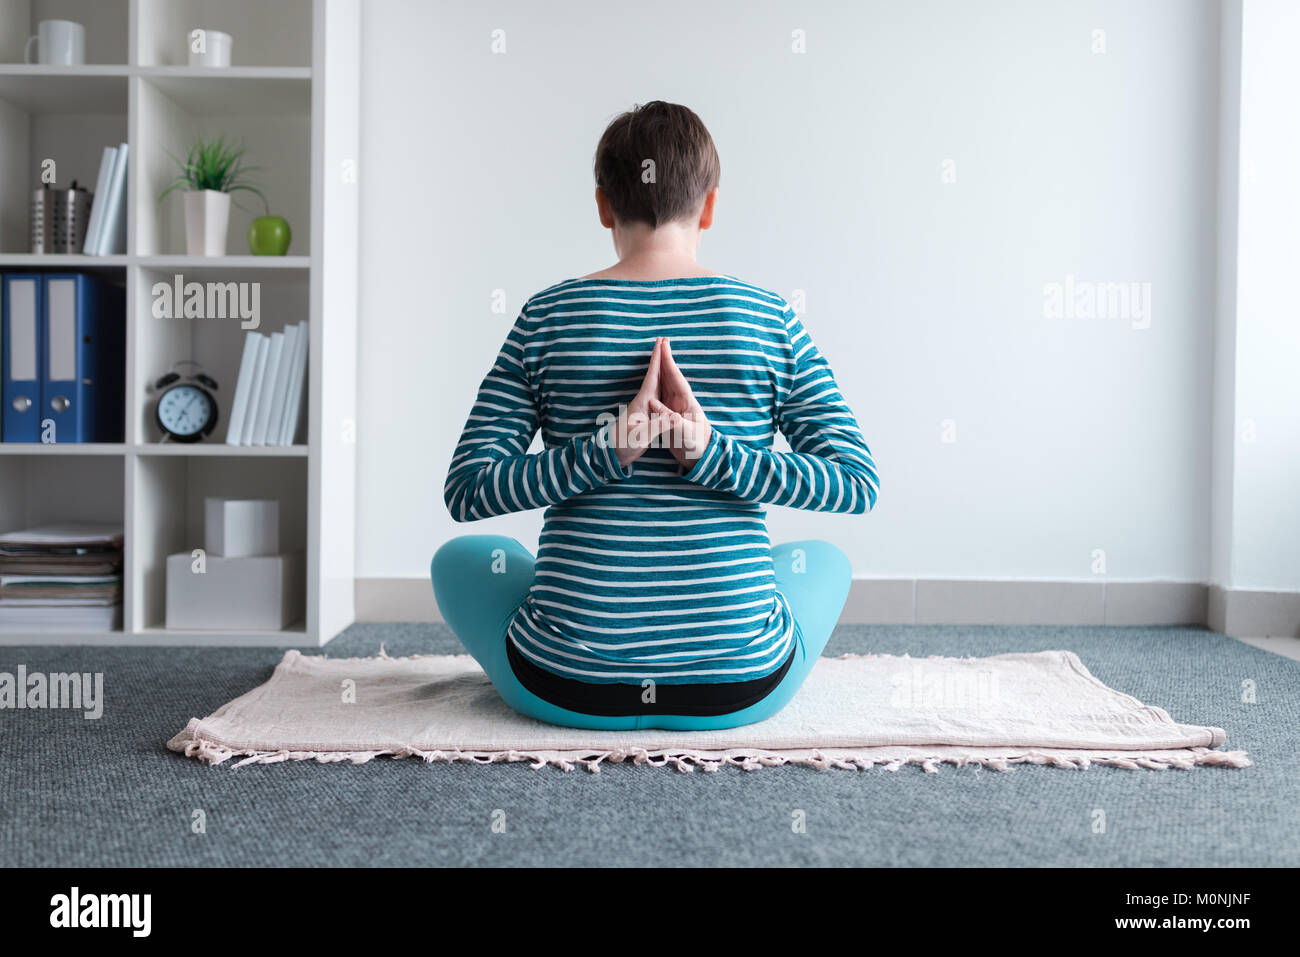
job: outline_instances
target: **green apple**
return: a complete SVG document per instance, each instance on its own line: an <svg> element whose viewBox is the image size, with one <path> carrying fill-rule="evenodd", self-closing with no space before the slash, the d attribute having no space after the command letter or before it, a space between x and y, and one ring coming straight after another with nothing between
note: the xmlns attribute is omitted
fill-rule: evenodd
<svg viewBox="0 0 1300 957"><path fill-rule="evenodd" d="M248 236L249 249L254 255L285 256L291 241L291 232L289 224L283 217L268 215L255 218L250 225Z"/></svg>

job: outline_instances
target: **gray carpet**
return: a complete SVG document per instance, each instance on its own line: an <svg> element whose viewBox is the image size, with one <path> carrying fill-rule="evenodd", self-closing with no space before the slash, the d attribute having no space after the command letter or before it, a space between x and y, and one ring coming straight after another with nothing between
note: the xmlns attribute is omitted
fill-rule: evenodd
<svg viewBox="0 0 1300 957"><path fill-rule="evenodd" d="M1171 711L1177 721L1225 727L1230 748L1248 749L1257 765L1243 770L1139 771L1100 767L1083 771L1023 766L1009 772L947 767L932 775L910 766L899 771L820 771L799 767L684 774L665 769L612 766L595 775L516 765L483 766L379 760L361 766L302 763L215 769L166 751L163 743L186 723L265 680L282 653L272 650L210 649L0 648L0 671L103 671L106 713L98 722L60 711L0 711L0 862L11 865L120 866L375 865L995 865L1168 866L1300 865L1300 668L1300 664L1198 629L894 627L838 628L827 651L970 655L1063 648L1075 650L1101 681ZM383 641L390 655L455 652L455 641L441 625L358 625L328 645L325 654L373 655ZM1257 704L1242 703L1241 685L1246 678L1256 683ZM193 810L206 814L206 834L191 834ZM806 812L806 834L792 832L794 810ZM1105 834L1091 831L1098 809L1105 814ZM504 834L490 826L497 810L504 811Z"/></svg>

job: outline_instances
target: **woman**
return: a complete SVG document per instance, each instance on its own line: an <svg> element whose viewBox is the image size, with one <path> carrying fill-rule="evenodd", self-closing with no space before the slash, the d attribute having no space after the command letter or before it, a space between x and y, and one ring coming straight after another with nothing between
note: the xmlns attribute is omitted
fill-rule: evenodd
<svg viewBox="0 0 1300 957"><path fill-rule="evenodd" d="M485 535L458 537L440 548L431 565L435 595L444 618L513 709L548 723L592 729L720 729L762 721L787 704L816 662L847 596L852 570L844 554L826 542L806 541L770 548L764 504L859 514L873 508L879 487L874 462L833 375L790 306L779 295L701 268L696 260L701 231L711 226L717 195L717 157L706 129L686 107L653 103L614 120L597 149L597 205L602 224L611 229L619 262L610 269L551 287L528 300L482 385L452 460L444 495L454 519L468 521L545 506L546 510L537 559L513 538ZM658 156L656 188L648 191L636 171L642 156ZM791 452L771 451L777 429L789 440ZM546 448L526 453L539 428Z"/></svg>

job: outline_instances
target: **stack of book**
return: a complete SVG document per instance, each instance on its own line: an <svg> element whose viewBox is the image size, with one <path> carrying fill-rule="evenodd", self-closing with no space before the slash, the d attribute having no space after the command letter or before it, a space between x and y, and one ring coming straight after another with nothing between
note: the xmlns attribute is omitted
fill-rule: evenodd
<svg viewBox="0 0 1300 957"><path fill-rule="evenodd" d="M129 147L125 142L116 147L104 147L82 251L88 255L102 256L126 253L126 189Z"/></svg>
<svg viewBox="0 0 1300 957"><path fill-rule="evenodd" d="M121 628L123 533L122 526L95 524L60 524L0 534L0 631L33 630L56 631L110 630Z"/></svg>
<svg viewBox="0 0 1300 957"><path fill-rule="evenodd" d="M269 335L253 332L247 334L233 400L225 444L237 446L284 446L294 444L305 419L302 414L306 383L309 334L308 321L303 321Z"/></svg>

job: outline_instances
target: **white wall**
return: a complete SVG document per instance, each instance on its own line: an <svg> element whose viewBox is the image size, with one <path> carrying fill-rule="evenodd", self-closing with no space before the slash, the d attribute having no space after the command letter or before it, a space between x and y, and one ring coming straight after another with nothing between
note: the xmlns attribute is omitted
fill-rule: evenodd
<svg viewBox="0 0 1300 957"><path fill-rule="evenodd" d="M1229 536L1227 562L1216 561L1216 582L1238 588L1300 591L1300 304L1295 293L1300 264L1300 119L1295 103L1300 91L1300 59L1295 55L1300 36L1300 6L1292 0L1248 0L1232 13L1239 19L1241 69L1237 123L1239 138L1236 229L1232 237L1230 280L1219 318L1221 339L1233 338L1235 349L1230 357L1233 436L1225 446L1231 471L1229 516L1216 523L1216 560L1224 553L1221 542ZM1223 512L1223 496L1216 487L1216 518Z"/></svg>
<svg viewBox="0 0 1300 957"><path fill-rule="evenodd" d="M789 295L806 291L805 323L833 365L879 462L883 490L876 513L860 518L771 511L773 539L825 536L850 552L858 576L1093 579L1093 549L1105 549L1107 578L1205 580L1209 574L1211 367L1214 316L1219 12L1213 2L914 2L795 5L783 2L494 4L367 0L363 26L358 577L420 577L439 543L464 531L501 531L534 546L540 512L457 527L440 501L445 470L475 389L523 301L541 287L609 265L613 252L594 215L590 164L606 121L635 102L659 98L690 104L712 129L723 165L718 222L705 239L702 262ZM1150 328L1122 320L1044 319L1043 285L1078 281L1151 283ZM494 289L506 290L507 314L490 311ZM505 30L506 54L491 53L492 30ZM806 30L807 53L790 51L794 29ZM943 420L955 421L956 443L941 442ZM955 163L956 182L943 183L944 161ZM1093 52L1095 29L1104 31L1105 53Z"/></svg>

